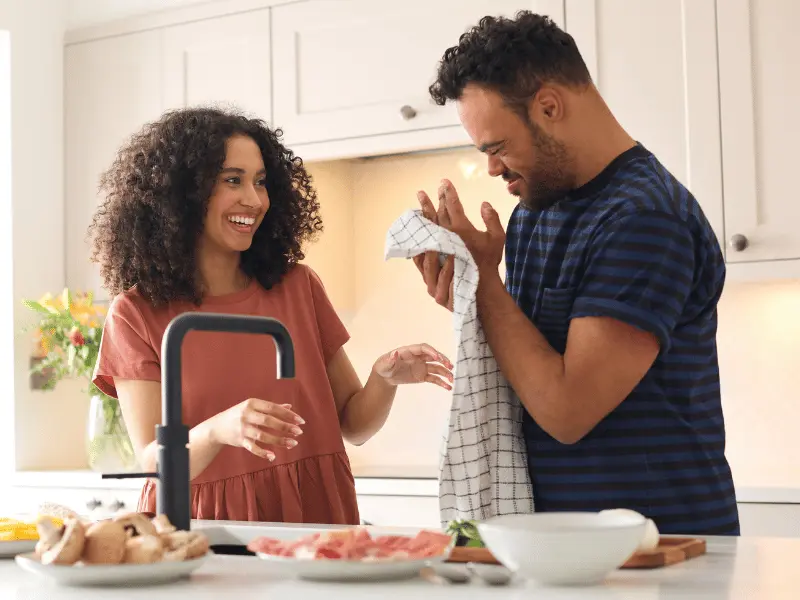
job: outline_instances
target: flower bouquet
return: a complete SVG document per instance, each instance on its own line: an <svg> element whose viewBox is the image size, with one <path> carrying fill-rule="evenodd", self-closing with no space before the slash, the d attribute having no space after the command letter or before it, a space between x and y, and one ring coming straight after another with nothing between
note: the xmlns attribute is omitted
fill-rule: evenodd
<svg viewBox="0 0 800 600"><path fill-rule="evenodd" d="M94 303L92 293L73 294L67 287L57 298L48 293L37 301L23 300L25 306L39 315L40 319L34 330L37 348L30 372L41 381L41 389L53 390L58 382L65 378L81 378L87 382L86 392L91 398L87 437L87 451L90 468L100 471L130 470L136 466L136 460L118 401L104 393L93 384L92 378L99 351L102 334L102 323L106 313L105 307Z"/></svg>

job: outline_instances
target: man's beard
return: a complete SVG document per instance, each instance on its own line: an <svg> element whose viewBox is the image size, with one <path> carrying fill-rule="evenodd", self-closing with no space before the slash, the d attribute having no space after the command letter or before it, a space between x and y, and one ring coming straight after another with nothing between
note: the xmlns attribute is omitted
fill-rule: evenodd
<svg viewBox="0 0 800 600"><path fill-rule="evenodd" d="M535 170L525 173L523 182L527 188L518 195L520 203L532 210L538 211L547 209L560 200L570 191L574 189L575 176L570 172L571 162L567 149L564 145L545 133L540 127L529 121L528 126L532 134L534 146L536 150L537 164ZM521 177L519 173L507 171L501 175L505 181L510 182Z"/></svg>

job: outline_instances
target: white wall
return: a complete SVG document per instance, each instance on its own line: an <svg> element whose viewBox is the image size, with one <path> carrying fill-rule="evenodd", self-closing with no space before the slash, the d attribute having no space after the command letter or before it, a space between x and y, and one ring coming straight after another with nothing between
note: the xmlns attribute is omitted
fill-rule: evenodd
<svg viewBox="0 0 800 600"><path fill-rule="evenodd" d="M57 0L0 0L0 30L9 30L11 47L11 220L2 217L1 244L13 244L10 248L0 247L0 256L9 257L8 249L13 249L13 277L0 267L3 295L0 305L2 348L9 348L12 327L15 335L13 363L7 356L0 355L0 403L2 428L16 428L17 464L29 462L28 449L36 453L46 448L53 461L63 455L57 444L49 443L65 427L74 426L77 417L69 395L32 393L28 388L27 362L31 347L29 337L18 333L31 317L19 301L25 297L38 297L45 291L57 292L64 286L63 149L63 127L62 76L65 3ZM2 432L3 440L15 440L14 429ZM23 437L37 439L36 444L20 444ZM10 404L16 403L16 420ZM2 452L6 460L14 453Z"/></svg>
<svg viewBox="0 0 800 600"><path fill-rule="evenodd" d="M11 209L12 198L11 175L11 95L10 91L11 71L11 48L9 32L0 28L0 245L0 285L5 288L13 284L12 230ZM0 428L0 473L6 473L14 469L14 444L13 431L14 423L13 378L14 373L13 342L14 337L12 299L9 294L2 294L0 298L0 380L11 382L4 391L11 394L5 396L6 400L0 407L0 414L6 417Z"/></svg>

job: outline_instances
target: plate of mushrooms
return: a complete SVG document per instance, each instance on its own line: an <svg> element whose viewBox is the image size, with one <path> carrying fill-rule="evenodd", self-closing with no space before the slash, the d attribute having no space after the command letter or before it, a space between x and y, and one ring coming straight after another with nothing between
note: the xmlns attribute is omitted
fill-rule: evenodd
<svg viewBox="0 0 800 600"><path fill-rule="evenodd" d="M76 586L92 586L145 585L175 581L187 577L202 565L211 553L207 537L202 532L177 530L162 514L152 519L140 513L132 513L88 524L76 518L66 518L59 527L48 517L40 517L37 522L39 539L33 552L17 555L14 560L23 569L63 585Z"/></svg>

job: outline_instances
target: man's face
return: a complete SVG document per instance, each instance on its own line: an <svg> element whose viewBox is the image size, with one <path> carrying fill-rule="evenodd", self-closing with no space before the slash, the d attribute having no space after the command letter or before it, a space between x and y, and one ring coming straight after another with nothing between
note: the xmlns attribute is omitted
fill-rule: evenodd
<svg viewBox="0 0 800 600"><path fill-rule="evenodd" d="M571 166L571 160L565 145L547 133L533 121L525 119L506 104L499 93L475 84L468 84L458 102L458 111L462 124L474 143L488 158L488 173L492 176L502 176L506 182L509 193L518 197L521 203L534 210L542 210L555 203L574 187L575 178Z"/></svg>

